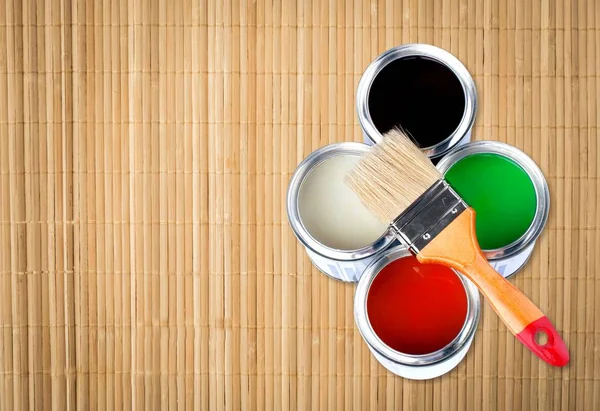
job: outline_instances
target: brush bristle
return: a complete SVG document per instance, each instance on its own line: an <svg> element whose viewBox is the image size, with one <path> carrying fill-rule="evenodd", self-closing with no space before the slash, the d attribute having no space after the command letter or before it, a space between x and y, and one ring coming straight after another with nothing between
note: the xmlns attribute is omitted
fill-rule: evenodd
<svg viewBox="0 0 600 411"><path fill-rule="evenodd" d="M384 135L383 141L376 145L372 149L346 177L346 182L368 208L383 222L387 224L391 223L428 189L438 180L442 178L441 174L423 153L404 133L397 129L392 129Z"/></svg>

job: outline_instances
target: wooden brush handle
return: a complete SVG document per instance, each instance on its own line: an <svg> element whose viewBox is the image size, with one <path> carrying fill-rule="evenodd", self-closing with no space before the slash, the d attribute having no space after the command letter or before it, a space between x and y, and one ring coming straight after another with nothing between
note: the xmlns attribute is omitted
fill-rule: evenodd
<svg viewBox="0 0 600 411"><path fill-rule="evenodd" d="M548 319L528 297L499 274L491 267L482 253L476 239L475 226L475 210L468 208L429 243L417 256L418 260L423 263L435 263L445 265L453 268L467 276L480 290L508 328L519 340L541 359L554 366L565 366L569 361L569 354L565 344L554 327ZM536 340L536 334L543 338L544 333L548 341L540 344Z"/></svg>

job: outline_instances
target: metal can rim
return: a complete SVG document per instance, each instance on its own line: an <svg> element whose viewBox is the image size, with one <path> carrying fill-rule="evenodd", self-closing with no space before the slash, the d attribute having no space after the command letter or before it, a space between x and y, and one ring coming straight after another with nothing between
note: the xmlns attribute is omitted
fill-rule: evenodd
<svg viewBox="0 0 600 411"><path fill-rule="evenodd" d="M429 158L437 158L443 156L455 147L468 133L474 123L477 109L477 96L474 80L464 65L454 56L445 50L432 45L416 43L397 46L379 55L365 70L358 84L356 96L357 113L360 124L369 139L375 143L380 143L382 136L373 123L370 113L368 101L371 87L376 76L390 63L398 59L409 57L425 57L436 61L448 67L457 77L463 88L465 99L465 107L462 119L453 133L444 140L433 146L422 149Z"/></svg>
<svg viewBox="0 0 600 411"><path fill-rule="evenodd" d="M534 186L537 201L534 219L528 229L523 235L513 242L501 248L490 250L482 250L487 259L491 260L495 260L512 256L518 253L537 240L541 234L549 217L550 199L549 190L547 182L541 170L532 158L519 149L506 143L495 141L477 141L463 145L447 156L442 159L437 165L438 169L444 176L451 166L469 155L487 153L501 155L514 161L528 174Z"/></svg>
<svg viewBox="0 0 600 411"><path fill-rule="evenodd" d="M325 245L313 238L303 224L299 213L298 200L300 188L304 180L312 170L324 161L335 156L346 154L361 155L369 151L369 146L363 143L351 142L342 142L328 145L315 150L300 163L293 174L288 186L286 203L289 223L295 235L304 246L318 254L331 259L341 261L349 261L358 260L369 257L388 247L394 241L395 237L390 229L383 233L381 237L369 245L355 250L341 250L332 248Z"/></svg>
<svg viewBox="0 0 600 411"><path fill-rule="evenodd" d="M480 300L478 290L474 284L461 274L455 271L462 282L466 292L468 305L467 310L467 316L461 330L454 339L446 346L434 352L421 355L414 355L398 352L387 345L377 336L370 323L367 312L367 295L373 280L382 269L393 261L412 255L404 246L397 246L387 251L372 262L365 270L359 281L355 292L354 305L355 322L360 333L367 344L376 352L392 362L404 365L415 366L422 366L434 364L450 357L459 351L463 346L469 342L476 330L480 316Z"/></svg>

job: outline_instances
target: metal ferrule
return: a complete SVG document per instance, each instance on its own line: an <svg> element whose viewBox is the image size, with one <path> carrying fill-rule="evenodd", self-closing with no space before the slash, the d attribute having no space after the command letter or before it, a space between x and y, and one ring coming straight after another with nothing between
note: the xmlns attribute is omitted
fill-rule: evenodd
<svg viewBox="0 0 600 411"><path fill-rule="evenodd" d="M443 180L439 180L422 195L397 218L392 224L392 226L400 237L402 242L414 252L418 253L468 207L456 192Z"/></svg>

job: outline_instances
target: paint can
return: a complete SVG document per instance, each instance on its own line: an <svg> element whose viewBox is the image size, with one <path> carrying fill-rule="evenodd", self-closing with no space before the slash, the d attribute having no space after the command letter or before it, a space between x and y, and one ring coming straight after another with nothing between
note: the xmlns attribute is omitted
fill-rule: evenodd
<svg viewBox="0 0 600 411"><path fill-rule="evenodd" d="M358 208L364 207L358 198L346 187L343 192L334 192L342 187L322 186L329 190L321 193L311 185L325 181L323 184L343 184L341 171L334 167L333 161L357 161L370 149L366 144L351 142L344 142L326 146L314 151L299 164L290 181L287 194L287 211L290 225L299 241L303 244L313 264L323 273L335 279L348 282L356 282L370 262L391 245L395 238L388 226L381 224L381 235L369 233L373 240L363 244L335 244L336 239L329 239L319 232L322 225L333 224L332 220L342 217L346 206ZM362 214L353 221L343 221L350 229L359 220L365 226L368 220L376 217ZM317 217L326 219L311 221L311 212L322 214ZM346 237L350 238L357 233L347 233ZM338 227L329 227L332 232ZM339 196L349 196L346 200ZM344 167L352 164L340 164Z"/></svg>
<svg viewBox="0 0 600 411"><path fill-rule="evenodd" d="M480 314L480 302L478 290L468 279L450 269L446 268L458 277L459 281L464 287L467 302L466 313L460 330L450 342L440 348L428 353L412 354L401 352L385 343L375 330L371 319L367 302L373 285L386 267L398 260L408 258L415 259L405 247L399 246L390 249L373 261L367 268L360 279L355 293L354 306L355 321L360 332L368 347L378 361L388 370L395 374L405 378L419 380L435 378L448 372L458 365L460 361L464 358L472 343L479 320ZM402 311L396 315L403 315Z"/></svg>
<svg viewBox="0 0 600 411"><path fill-rule="evenodd" d="M383 134L398 125L412 137L434 163L456 147L469 141L477 109L477 95L474 81L466 68L458 59L448 52L435 46L424 44L407 44L390 49L379 56L369 65L361 78L357 89L356 102L358 117L367 145L381 141Z"/></svg>
<svg viewBox="0 0 600 411"><path fill-rule="evenodd" d="M476 212L476 227L478 240L481 248L491 265L506 278L511 276L523 267L531 256L537 239L542 232L548 218L550 202L548 185L541 170L531 158L517 148L501 142L485 141L478 141L463 146L444 158L438 163L437 168L443 173L446 180Z"/></svg>

